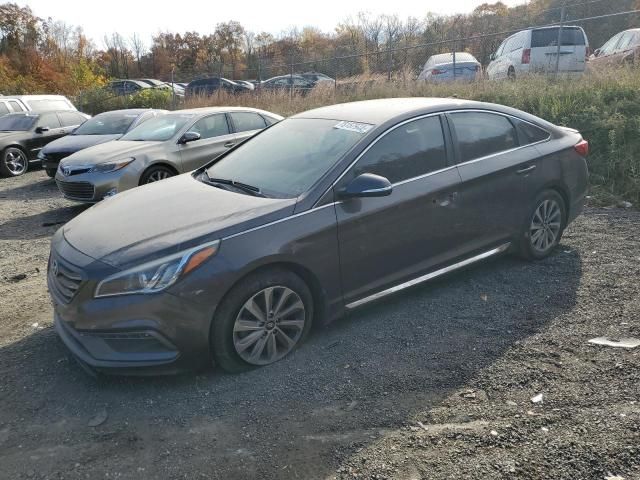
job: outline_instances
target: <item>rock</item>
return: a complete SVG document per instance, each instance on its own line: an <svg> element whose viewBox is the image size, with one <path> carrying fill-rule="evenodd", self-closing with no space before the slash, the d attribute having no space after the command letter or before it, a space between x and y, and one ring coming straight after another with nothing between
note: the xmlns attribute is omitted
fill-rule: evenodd
<svg viewBox="0 0 640 480"><path fill-rule="evenodd" d="M17 274L10 277L9 278L8 280L11 282L18 282L23 280L27 278L27 274L23 273L19 274Z"/></svg>
<svg viewBox="0 0 640 480"><path fill-rule="evenodd" d="M633 207L633 205L631 202L625 201L621 201L618 203L618 207L628 209Z"/></svg>
<svg viewBox="0 0 640 480"><path fill-rule="evenodd" d="M543 394L538 394L531 398L531 402L534 403L542 403L543 401Z"/></svg>
<svg viewBox="0 0 640 480"><path fill-rule="evenodd" d="M108 416L106 409L102 409L92 418L89 420L88 425L90 427L96 427L102 424L107 420Z"/></svg>
<svg viewBox="0 0 640 480"><path fill-rule="evenodd" d="M510 400L505 401L506 405L511 406L515 406L519 405L514 401Z"/></svg>

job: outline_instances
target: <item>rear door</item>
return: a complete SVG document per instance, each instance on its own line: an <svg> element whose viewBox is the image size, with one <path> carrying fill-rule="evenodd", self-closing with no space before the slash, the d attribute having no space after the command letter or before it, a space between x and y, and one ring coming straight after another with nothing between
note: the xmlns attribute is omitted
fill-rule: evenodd
<svg viewBox="0 0 640 480"><path fill-rule="evenodd" d="M252 112L232 112L227 114L231 120L237 144L254 135L267 126L267 125L263 117L256 113Z"/></svg>
<svg viewBox="0 0 640 480"><path fill-rule="evenodd" d="M462 112L452 112L447 115L454 140L459 170L462 182L459 188L458 208L463 219L459 234L465 250L471 252L510 239L520 227L528 212L540 182L540 155L534 144L549 136L544 132L530 135L533 140L525 140L517 119L489 111L466 111Z"/></svg>
<svg viewBox="0 0 640 480"><path fill-rule="evenodd" d="M182 172L194 170L200 167L209 161L217 157L222 153L235 144L236 140L230 129L226 114L222 113L218 113L204 117L196 121L187 131L200 133L200 139L186 144L182 144L176 145L180 153Z"/></svg>
<svg viewBox="0 0 640 480"><path fill-rule="evenodd" d="M393 191L389 196L373 198L355 198L338 201L335 206L338 224L342 286L346 303L350 304L369 295L411 279L454 256L457 244L456 229L459 214L455 200L455 194L460 182L457 170L450 162L440 115L433 115L402 123L377 139L335 186L335 195L353 179L363 173L373 173L387 178L393 185Z"/></svg>
<svg viewBox="0 0 640 480"><path fill-rule="evenodd" d="M549 28L535 29L531 31L531 71L536 72L555 72L558 55L558 43L559 27L551 27ZM563 27L562 33L558 71L563 73L572 72L584 72L585 66L587 47L586 36L581 28L577 27Z"/></svg>

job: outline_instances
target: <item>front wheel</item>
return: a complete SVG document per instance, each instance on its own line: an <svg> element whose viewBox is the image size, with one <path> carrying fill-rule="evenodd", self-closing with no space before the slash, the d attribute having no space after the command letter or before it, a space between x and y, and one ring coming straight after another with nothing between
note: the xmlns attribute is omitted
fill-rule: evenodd
<svg viewBox="0 0 640 480"><path fill-rule="evenodd" d="M23 175L28 170L29 162L26 153L19 148L9 147L2 152L0 160L0 175L7 177L13 177Z"/></svg>
<svg viewBox="0 0 640 480"><path fill-rule="evenodd" d="M167 167L159 165L149 168L142 176L140 181L140 185L151 183L166 179L175 175L174 171Z"/></svg>
<svg viewBox="0 0 640 480"><path fill-rule="evenodd" d="M519 250L522 257L535 260L543 259L550 255L560 242L566 223L566 207L563 199L555 190L545 190L537 196L532 210L527 220L520 242Z"/></svg>
<svg viewBox="0 0 640 480"><path fill-rule="evenodd" d="M271 364L283 358L296 348L304 340L310 329L313 316L313 301L311 293L304 281L297 275L287 270L274 269L254 274L244 279L230 291L221 304L215 316L211 330L211 343L215 361L226 371L232 373L245 371L255 367Z"/></svg>

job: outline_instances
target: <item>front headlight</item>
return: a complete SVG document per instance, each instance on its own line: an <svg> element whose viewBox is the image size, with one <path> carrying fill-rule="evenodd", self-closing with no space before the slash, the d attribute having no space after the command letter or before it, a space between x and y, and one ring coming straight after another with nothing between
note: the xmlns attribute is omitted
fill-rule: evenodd
<svg viewBox="0 0 640 480"><path fill-rule="evenodd" d="M217 253L221 241L217 240L158 260L147 263L113 275L100 282L95 291L95 298L120 295L156 293L165 289L174 284L181 278L199 266Z"/></svg>
<svg viewBox="0 0 640 480"><path fill-rule="evenodd" d="M111 162L101 163L96 165L91 168L90 172L95 173L95 172L102 173L109 173L121 169L125 167L135 160L135 157L130 157L125 159L117 161Z"/></svg>

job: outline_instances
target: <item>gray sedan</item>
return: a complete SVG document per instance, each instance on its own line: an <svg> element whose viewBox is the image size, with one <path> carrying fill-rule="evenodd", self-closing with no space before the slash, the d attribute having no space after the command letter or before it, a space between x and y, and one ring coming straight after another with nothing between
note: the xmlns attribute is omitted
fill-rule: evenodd
<svg viewBox="0 0 640 480"><path fill-rule="evenodd" d="M129 191L82 213L64 226L53 236L48 277L58 335L81 361L95 369L136 373L144 369L173 371L214 361L226 370L235 372L276 362L302 343L313 323L327 323L360 306L434 278L510 251L531 260L548 258L560 242L564 229L582 210L587 188L587 143L577 131L560 127L521 111L497 105L451 99L410 98L377 100L330 106L295 115L274 125L195 172Z"/></svg>
<svg viewBox="0 0 640 480"><path fill-rule="evenodd" d="M177 111L146 121L117 140L87 148L71 155L61 161L55 176L56 183L64 196L68 199L85 202L95 202L140 185L157 181L198 168L209 161L268 126L282 119L280 115L260 110L237 107L217 107Z"/></svg>

